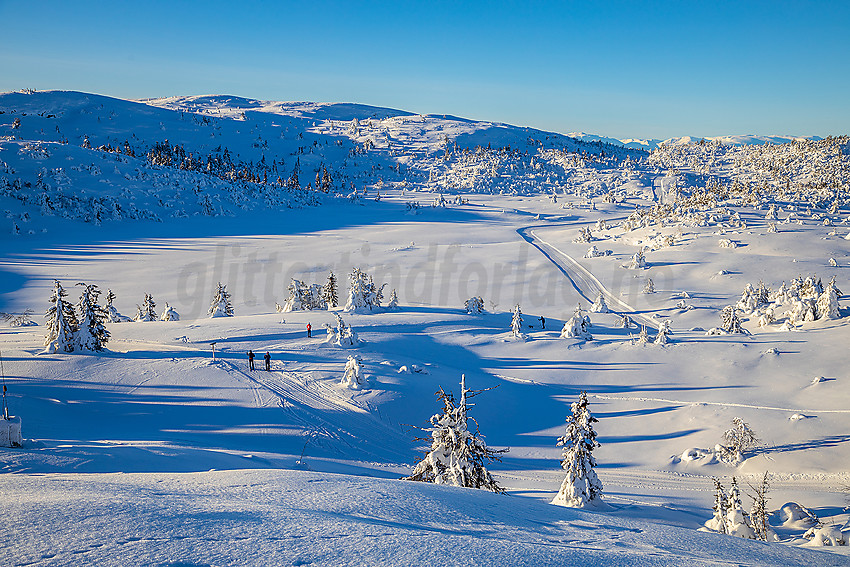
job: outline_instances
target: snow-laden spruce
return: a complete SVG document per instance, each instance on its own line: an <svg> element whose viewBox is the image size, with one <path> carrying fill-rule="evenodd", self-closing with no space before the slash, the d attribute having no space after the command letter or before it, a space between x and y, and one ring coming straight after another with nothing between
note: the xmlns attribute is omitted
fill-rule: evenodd
<svg viewBox="0 0 850 567"><path fill-rule="evenodd" d="M498 493L505 492L484 466L485 462L501 461L499 455L508 451L508 449L495 450L488 448L476 425L476 431L469 431L468 421L473 418L468 417L468 400L490 389L474 391L465 387L465 375L462 375L460 399L457 403L451 392L445 392L441 387L436 395L444 404L443 413L431 416L431 427L422 429L431 433L431 446L429 451L417 465L411 475L403 479L409 480L451 485L461 487L486 489Z"/></svg>
<svg viewBox="0 0 850 567"><path fill-rule="evenodd" d="M386 307L387 310L392 311L398 310L400 308L399 305L397 293L396 289L392 289L388 303Z"/></svg>
<svg viewBox="0 0 850 567"><path fill-rule="evenodd" d="M87 351L102 351L109 339L110 334L105 325L107 318L107 313L98 303L98 299L101 292L96 285L91 285L83 283L79 283L83 288L78 304L79 314L79 325L75 340L76 349Z"/></svg>
<svg viewBox="0 0 850 567"><path fill-rule="evenodd" d="M338 295L338 286L335 274L330 271L326 282L322 289L321 296L321 300L327 309L338 307L339 300Z"/></svg>
<svg viewBox="0 0 850 567"><path fill-rule="evenodd" d="M726 534L727 504L727 495L719 479L715 477L713 480L715 487L715 497L713 507L713 517L704 523L704 529L722 534Z"/></svg>
<svg viewBox="0 0 850 567"><path fill-rule="evenodd" d="M350 355L347 360L342 378L340 384L354 390L360 390L367 384L363 373L363 365L362 358L358 355Z"/></svg>
<svg viewBox="0 0 850 567"><path fill-rule="evenodd" d="M360 344L360 340L357 334L352 327L345 324L339 313L333 313L336 317L336 326L325 323L324 325L327 331L327 335L325 340L325 344L333 345L345 348L355 347Z"/></svg>
<svg viewBox="0 0 850 567"><path fill-rule="evenodd" d="M129 322L132 318L122 315L113 304L116 297L115 293L109 288L106 295L106 304L105 308L107 313L107 321L110 323Z"/></svg>
<svg viewBox="0 0 850 567"><path fill-rule="evenodd" d="M145 322L156 321L158 320L158 316L155 310L156 304L151 294L147 293L146 294L142 305L137 305L137 313L133 320L137 322Z"/></svg>
<svg viewBox="0 0 850 567"><path fill-rule="evenodd" d="M560 338L576 338L586 340L592 340L592 336L589 330L591 323L589 316L585 315L578 304L573 315L564 325L560 334Z"/></svg>
<svg viewBox="0 0 850 567"><path fill-rule="evenodd" d="M163 311L160 316L160 321L180 321L180 316L176 309L167 302Z"/></svg>
<svg viewBox="0 0 850 567"><path fill-rule="evenodd" d="M590 312L597 313L609 313L610 310L604 297L602 293L599 292L594 302L589 309Z"/></svg>
<svg viewBox="0 0 850 567"><path fill-rule="evenodd" d="M47 331L44 342L45 352L51 353L60 352L73 352L75 344L75 336L78 326L76 315L70 302L66 301L67 293L62 286L59 280L55 280L53 289L49 301L51 305L45 314L47 322Z"/></svg>
<svg viewBox="0 0 850 567"><path fill-rule="evenodd" d="M232 304L231 295L227 290L225 285L218 281L217 288L211 302L208 312L209 317L213 318L224 317L230 317L234 316L234 312ZM165 307L169 307L167 303Z"/></svg>
<svg viewBox="0 0 850 567"><path fill-rule="evenodd" d="M749 539L755 539L755 533L744 510L736 478L733 477L727 500L726 533L733 536L743 537Z"/></svg>
<svg viewBox="0 0 850 567"><path fill-rule="evenodd" d="M522 331L523 325L523 319L521 309L519 304L517 304L514 309L512 315L512 319L510 327L511 329L511 337L518 339L525 339L526 337Z"/></svg>
<svg viewBox="0 0 850 567"><path fill-rule="evenodd" d="M643 248L641 248L634 254L631 260L629 265L629 269L641 269L646 268L646 261L644 253Z"/></svg>
<svg viewBox="0 0 850 567"><path fill-rule="evenodd" d="M668 336L671 334L670 321L666 320L660 324L656 337L653 344L662 344L660 345L668 344L669 340Z"/></svg>
<svg viewBox="0 0 850 567"><path fill-rule="evenodd" d="M304 281L293 278L288 288L288 296L280 312L289 312L305 310L311 310L315 308L326 308L326 304L324 300L324 287L318 284L307 285Z"/></svg>
<svg viewBox="0 0 850 567"><path fill-rule="evenodd" d="M563 447L561 466L566 472L566 476L556 497L552 500L552 504L573 507L583 507L601 502L602 484L594 470L597 464L592 452L599 445L592 424L598 421L590 413L586 392L582 391L578 401L571 403L571 415L567 417L567 425L565 434L557 440L557 446Z"/></svg>
<svg viewBox="0 0 850 567"><path fill-rule="evenodd" d="M347 301L343 311L348 312L371 312L375 307L380 307L383 299L383 290L386 284L376 287L371 277L358 268L354 268L352 272L349 276L349 292Z"/></svg>

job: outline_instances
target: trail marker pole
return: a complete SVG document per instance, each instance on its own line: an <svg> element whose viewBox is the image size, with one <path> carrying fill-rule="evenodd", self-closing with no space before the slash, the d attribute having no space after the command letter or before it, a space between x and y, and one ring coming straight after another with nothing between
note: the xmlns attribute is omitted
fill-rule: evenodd
<svg viewBox="0 0 850 567"><path fill-rule="evenodd" d="M2 352L0 352L0 376L2 376L2 383L3 405L3 420L9 420L9 415L6 396L7 391L7 387L5 381L5 373L3 367Z"/></svg>

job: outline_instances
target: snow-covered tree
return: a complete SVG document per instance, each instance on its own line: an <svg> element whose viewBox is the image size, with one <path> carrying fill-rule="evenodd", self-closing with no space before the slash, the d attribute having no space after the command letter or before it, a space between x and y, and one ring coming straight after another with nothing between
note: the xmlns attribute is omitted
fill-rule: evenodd
<svg viewBox="0 0 850 567"><path fill-rule="evenodd" d="M481 314L484 310L484 304L483 299L479 296L474 296L464 301L464 307L468 314Z"/></svg>
<svg viewBox="0 0 850 567"><path fill-rule="evenodd" d="M116 296L111 289L108 289L106 297L106 304L105 308L107 313L107 321L110 323L115 323L131 321L129 317L125 316L118 312L113 303Z"/></svg>
<svg viewBox="0 0 850 567"><path fill-rule="evenodd" d="M230 317L234 316L234 312L231 299L231 295L226 288L226 284L218 282L216 291L211 302L208 312L209 318Z"/></svg>
<svg viewBox="0 0 850 567"><path fill-rule="evenodd" d="M838 293L835 287L834 278L829 283L824 291L820 295L817 300L815 308L817 319L836 319L840 318L840 308L838 300Z"/></svg>
<svg viewBox="0 0 850 567"><path fill-rule="evenodd" d="M601 501L602 485L594 470L597 463L591 452L599 446L592 424L598 421L590 413L586 392L581 392L578 401L571 404L571 415L567 417L566 433L558 439L557 446L563 447L561 466L566 472L566 476L556 497L552 500L553 504L574 507L582 507L595 504Z"/></svg>
<svg viewBox="0 0 850 567"><path fill-rule="evenodd" d="M722 534L726 534L727 504L727 496L723 487L719 479L715 477L713 480L715 487L715 499L713 507L713 517L704 524L707 529Z"/></svg>
<svg viewBox="0 0 850 567"><path fill-rule="evenodd" d="M668 335L671 334L670 325L670 321L668 320L660 324L656 337L653 344L667 344L669 341Z"/></svg>
<svg viewBox="0 0 850 567"><path fill-rule="evenodd" d="M523 338L524 336L523 331L522 333L523 319L521 309L518 303L513 310L512 319L510 327L512 336L516 338Z"/></svg>
<svg viewBox="0 0 850 567"><path fill-rule="evenodd" d="M180 315L173 306L170 306L166 301L165 308L160 317L160 321L180 321Z"/></svg>
<svg viewBox="0 0 850 567"><path fill-rule="evenodd" d="M327 336L324 343L346 348L357 346L360 342L359 337L352 327L346 325L338 313L334 313L337 320L336 326L325 324L327 331Z"/></svg>
<svg viewBox="0 0 850 567"><path fill-rule="evenodd" d="M593 337L589 331L590 323L590 317L584 314L579 304L573 315L569 320L565 322L560 335L563 338L576 338L586 340L592 340Z"/></svg>
<svg viewBox="0 0 850 567"><path fill-rule="evenodd" d="M389 301L386 307L388 311L389 310L398 310L399 308L398 298L397 294L396 289L393 289L391 293Z"/></svg>
<svg viewBox="0 0 850 567"><path fill-rule="evenodd" d="M500 461L500 454L507 452L507 449L495 450L488 448L476 425L476 431L470 431L468 425L469 399L487 390L474 391L466 388L464 375L462 376L460 401L456 402L454 396L440 388L436 395L444 403L443 414L435 414L430 419L431 427L422 429L431 433L431 446L429 451L405 480L410 480L472 488L482 488L498 493L504 493L504 488L500 487L485 466L485 462Z"/></svg>
<svg viewBox="0 0 850 567"><path fill-rule="evenodd" d="M83 288L78 304L79 314L79 326L76 336L76 346L79 350L88 351L102 351L109 338L110 334L105 325L107 318L107 313L98 303L98 299L101 292L96 285L90 285L79 283Z"/></svg>
<svg viewBox="0 0 850 567"><path fill-rule="evenodd" d="M729 535L742 537L750 539L755 539L755 534L751 526L741 500L736 478L733 476L727 502L726 531Z"/></svg>
<svg viewBox="0 0 850 567"><path fill-rule="evenodd" d="M734 306L726 306L721 313L721 329L726 333L746 333L742 326Z"/></svg>
<svg viewBox="0 0 850 567"><path fill-rule="evenodd" d="M137 314L134 318L135 321L142 322L157 321L158 317L155 311L156 303L155 303L151 294L146 293L142 306L137 305Z"/></svg>
<svg viewBox="0 0 850 567"><path fill-rule="evenodd" d="M329 309L337 307L339 302L338 295L338 286L336 278L333 272L330 272L326 282L322 289L322 301L327 307Z"/></svg>
<svg viewBox="0 0 850 567"><path fill-rule="evenodd" d="M46 352L54 353L62 351L71 353L74 349L75 337L78 327L77 319L72 304L66 300L67 293L59 281L55 280L53 289L49 301L51 305L45 313L45 319L47 319L47 330L44 343Z"/></svg>
<svg viewBox="0 0 850 567"><path fill-rule="evenodd" d="M599 292L596 299L592 305L589 309L590 312L597 313L609 313L610 310L604 297L602 293Z"/></svg>
<svg viewBox="0 0 850 567"><path fill-rule="evenodd" d="M282 308L282 312L288 312L312 309L312 299L310 290L306 284L300 280L293 278L288 288L288 296Z"/></svg>
<svg viewBox="0 0 850 567"><path fill-rule="evenodd" d="M650 341L646 325L641 325L640 331L638 335L634 340L634 344L646 344L650 342Z"/></svg>
<svg viewBox="0 0 850 567"><path fill-rule="evenodd" d="M370 277L364 272L358 268L354 268L352 272L349 276L349 289L348 298L343 311L350 312L356 312L371 311L373 307L377 306L376 301L376 297L377 291Z"/></svg>
<svg viewBox="0 0 850 567"><path fill-rule="evenodd" d="M726 444L719 446L722 460L729 463L734 464L740 463L743 459L743 453L748 449L757 445L759 440L750 426L739 417L732 418L733 427L724 432L724 440Z"/></svg>
<svg viewBox="0 0 850 567"><path fill-rule="evenodd" d="M643 250L641 247L633 256L629 265L629 269L642 269L646 267L646 262Z"/></svg>
<svg viewBox="0 0 850 567"><path fill-rule="evenodd" d="M648 294L654 294L656 291L653 280L651 278L647 278L645 285L643 289L643 293Z"/></svg>
<svg viewBox="0 0 850 567"><path fill-rule="evenodd" d="M767 497L767 493L769 489L769 472L765 471L759 485L751 488L754 492L752 496L753 502L750 513L750 518L753 531L756 539L763 541L777 541L778 537L770 525L768 520Z"/></svg>
<svg viewBox="0 0 850 567"><path fill-rule="evenodd" d="M361 390L366 383L365 377L363 375L363 367L362 358L358 355L352 355L354 356L349 356L345 366L344 373L340 384L354 390Z"/></svg>
<svg viewBox="0 0 850 567"><path fill-rule="evenodd" d="M616 327L621 328L628 329L632 327L634 323L630 317L626 314L622 314L620 320L616 323Z"/></svg>

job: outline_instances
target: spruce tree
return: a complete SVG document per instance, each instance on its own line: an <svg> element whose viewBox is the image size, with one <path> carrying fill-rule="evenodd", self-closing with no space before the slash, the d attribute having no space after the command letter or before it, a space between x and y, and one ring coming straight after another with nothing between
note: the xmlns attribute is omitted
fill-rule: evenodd
<svg viewBox="0 0 850 567"><path fill-rule="evenodd" d="M151 294L146 293L142 306L137 305L137 314L134 319L136 322L142 322L157 321L158 317L155 311L156 304Z"/></svg>
<svg viewBox="0 0 850 567"><path fill-rule="evenodd" d="M521 309L519 303L514 307L511 324L511 332L513 337L519 338L523 338L522 327L523 323L523 319Z"/></svg>
<svg viewBox="0 0 850 567"><path fill-rule="evenodd" d="M330 272L328 276L327 281L323 288L322 298L328 309L337 307L339 302L338 295L338 287L336 278L333 272Z"/></svg>
<svg viewBox="0 0 850 567"><path fill-rule="evenodd" d="M209 307L208 314L210 318L225 317L234 317L234 312L231 300L231 294L226 289L226 285L218 282L216 291Z"/></svg>
<svg viewBox="0 0 850 567"><path fill-rule="evenodd" d="M361 390L365 384L365 379L362 372L363 367L362 358L358 355L353 355L348 357L344 370L344 374L340 384L354 390Z"/></svg>
<svg viewBox="0 0 850 567"><path fill-rule="evenodd" d="M568 472L552 504L574 507L583 507L601 501L602 485L593 469L598 465L591 452L599 446L592 424L598 421L589 411L586 391L582 391L577 402L571 404L571 414L567 419L566 433L558 439L557 446L563 447L562 468Z"/></svg>
<svg viewBox="0 0 850 567"><path fill-rule="evenodd" d="M96 285L90 285L83 283L76 284L84 287L79 300L78 307L80 316L76 344L80 350L97 351L102 351L109 339L110 334L105 325L108 317L107 311L98 304L98 299L101 292Z"/></svg>
<svg viewBox="0 0 850 567"><path fill-rule="evenodd" d="M713 507L714 517L706 523L706 527L721 534L727 534L726 524L727 510L727 497L724 488L717 477L713 478L715 489L715 501Z"/></svg>
<svg viewBox="0 0 850 567"><path fill-rule="evenodd" d="M59 281L55 280L53 289L49 301L51 305L45 313L45 317L48 321L44 344L47 352L72 352L74 348L75 336L78 329L78 322L72 305L66 299L67 293Z"/></svg>
<svg viewBox="0 0 850 567"><path fill-rule="evenodd" d="M444 404L443 412L430 417L432 427L422 429L431 433L431 448L424 458L416 465L412 474L403 479L472 488L481 488L504 494L504 489L500 487L484 465L485 462L501 461L499 455L508 451L508 449L494 450L487 447L476 425L476 432L470 431L468 425L468 400L488 390L474 391L466 388L464 375L462 376L460 401L456 402L454 396L440 388L436 395Z"/></svg>

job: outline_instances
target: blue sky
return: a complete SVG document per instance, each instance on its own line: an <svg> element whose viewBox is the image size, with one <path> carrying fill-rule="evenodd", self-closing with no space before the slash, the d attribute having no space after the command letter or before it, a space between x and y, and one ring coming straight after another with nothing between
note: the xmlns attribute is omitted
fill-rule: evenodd
<svg viewBox="0 0 850 567"><path fill-rule="evenodd" d="M269 100L351 101L424 113L452 114L471 118L505 122L561 132L582 131L617 137L668 137L682 135L764 134L825 135L850 133L850 2L496 2L194 2L0 1L0 92L23 88L77 90L128 98L224 93Z"/></svg>

